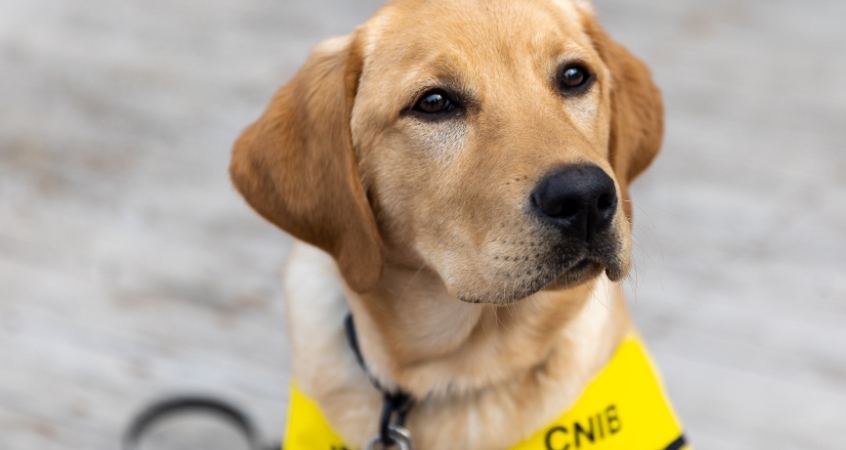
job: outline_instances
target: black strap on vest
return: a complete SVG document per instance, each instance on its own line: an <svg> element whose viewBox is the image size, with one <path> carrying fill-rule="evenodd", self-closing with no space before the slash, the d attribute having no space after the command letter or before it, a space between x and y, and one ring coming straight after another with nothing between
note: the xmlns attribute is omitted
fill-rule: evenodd
<svg viewBox="0 0 846 450"><path fill-rule="evenodd" d="M400 389L393 391L386 390L369 371L363 358L359 345L351 312L345 319L345 329L348 342L355 355L358 362L373 386L378 390L383 393L383 408L380 420L379 432L380 439L383 445L387 446L391 444L392 440L389 435L389 428L391 424L399 427L403 427L408 413L414 404L414 399L410 394ZM395 416L393 423L390 420Z"/></svg>

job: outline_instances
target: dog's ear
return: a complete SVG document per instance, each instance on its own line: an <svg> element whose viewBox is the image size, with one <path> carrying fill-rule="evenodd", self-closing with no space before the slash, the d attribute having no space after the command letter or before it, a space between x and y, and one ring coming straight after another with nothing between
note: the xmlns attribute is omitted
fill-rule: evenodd
<svg viewBox="0 0 846 450"><path fill-rule="evenodd" d="M374 288L381 276L384 259L382 242L359 175L350 132L350 115L362 66L360 53L353 37L343 37L324 42L313 50L308 60L291 81L277 92L262 116L245 130L235 143L230 168L233 183L249 204L266 219L299 239L323 249L334 257L348 285L360 293Z"/></svg>
<svg viewBox="0 0 846 450"><path fill-rule="evenodd" d="M663 120L663 105L660 91L654 83L650 73L645 64L635 57L625 48L611 39L598 24L591 13L585 16L585 29L593 41L594 45L610 72L611 76L611 123L609 144L610 148L610 159L622 191L625 212L630 219L632 214L628 190L628 184L647 168L658 153L662 143L664 127Z"/></svg>

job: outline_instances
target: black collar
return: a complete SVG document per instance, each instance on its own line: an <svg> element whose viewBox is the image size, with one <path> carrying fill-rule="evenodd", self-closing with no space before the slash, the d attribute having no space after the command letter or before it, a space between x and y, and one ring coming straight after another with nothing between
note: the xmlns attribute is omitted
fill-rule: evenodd
<svg viewBox="0 0 846 450"><path fill-rule="evenodd" d="M414 404L415 400L410 394L400 388L393 391L386 390L369 371L362 355L359 345L351 312L345 319L345 331L348 342L355 355L358 362L373 386L383 394L383 408L380 420L379 433L379 439L386 448L394 442L390 428L403 428L405 422L406 416ZM391 423L393 416L396 419Z"/></svg>

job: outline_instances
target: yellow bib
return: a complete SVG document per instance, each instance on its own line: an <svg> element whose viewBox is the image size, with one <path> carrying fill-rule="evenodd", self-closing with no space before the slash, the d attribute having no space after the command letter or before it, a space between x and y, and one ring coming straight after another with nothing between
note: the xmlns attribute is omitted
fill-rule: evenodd
<svg viewBox="0 0 846 450"><path fill-rule="evenodd" d="M573 407L566 411L556 420L510 450L679 450L688 448L682 435L682 429L663 390L659 376L638 336L630 336L623 341L611 360L602 371L587 387ZM329 426L315 403L299 390L296 383L292 382L288 423L283 450L350 450Z"/></svg>

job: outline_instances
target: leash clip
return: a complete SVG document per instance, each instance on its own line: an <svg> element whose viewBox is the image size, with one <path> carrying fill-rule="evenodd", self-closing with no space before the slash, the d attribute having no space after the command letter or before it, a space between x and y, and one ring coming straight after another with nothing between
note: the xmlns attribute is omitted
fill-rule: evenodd
<svg viewBox="0 0 846 450"><path fill-rule="evenodd" d="M379 382L369 371L360 350L351 312L346 316L344 323L347 340L359 364L373 386L383 394L383 409L379 424L379 433L367 443L365 450L386 450L396 446L401 450L413 450L412 440L410 432L404 427L406 415L415 403L414 398L409 394L401 389L391 392L382 387Z"/></svg>
<svg viewBox="0 0 846 450"><path fill-rule="evenodd" d="M387 450L395 446L400 450L413 450L411 435L407 429L398 425L389 425L387 437L388 443L385 443L381 433L372 438L365 447L365 450Z"/></svg>

